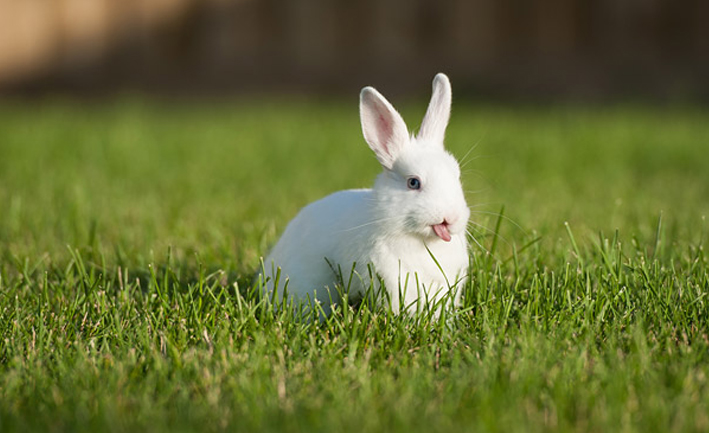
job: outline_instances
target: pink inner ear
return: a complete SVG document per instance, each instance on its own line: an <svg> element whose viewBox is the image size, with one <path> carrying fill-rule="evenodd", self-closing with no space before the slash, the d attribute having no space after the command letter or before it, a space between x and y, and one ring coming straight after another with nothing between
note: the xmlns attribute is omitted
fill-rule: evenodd
<svg viewBox="0 0 709 433"><path fill-rule="evenodd" d="M392 124L384 115L380 114L378 117L379 128L379 142L385 153L389 154L388 145L392 135L393 131Z"/></svg>

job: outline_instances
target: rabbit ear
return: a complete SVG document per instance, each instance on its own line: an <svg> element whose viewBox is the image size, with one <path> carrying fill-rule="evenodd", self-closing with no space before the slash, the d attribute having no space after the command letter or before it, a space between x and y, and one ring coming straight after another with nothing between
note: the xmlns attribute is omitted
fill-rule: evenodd
<svg viewBox="0 0 709 433"><path fill-rule="evenodd" d="M421 125L417 138L426 140L428 142L440 144L442 147L446 128L450 117L452 94L450 82L447 76L443 73L439 73L434 77L433 84L433 90L431 100Z"/></svg>
<svg viewBox="0 0 709 433"><path fill-rule="evenodd" d="M408 141L408 131L404 121L400 115L394 108L378 91L371 87L364 87L360 94L360 115L363 134L366 141L383 167L390 170L399 154Z"/></svg>

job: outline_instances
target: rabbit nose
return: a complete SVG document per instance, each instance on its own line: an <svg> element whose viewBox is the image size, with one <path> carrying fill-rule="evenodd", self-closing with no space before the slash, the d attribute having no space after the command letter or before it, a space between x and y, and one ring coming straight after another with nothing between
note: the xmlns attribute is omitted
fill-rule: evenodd
<svg viewBox="0 0 709 433"><path fill-rule="evenodd" d="M453 218L444 218L444 219L442 223L443 224L447 226L453 225L457 222L457 218L455 217L451 217Z"/></svg>

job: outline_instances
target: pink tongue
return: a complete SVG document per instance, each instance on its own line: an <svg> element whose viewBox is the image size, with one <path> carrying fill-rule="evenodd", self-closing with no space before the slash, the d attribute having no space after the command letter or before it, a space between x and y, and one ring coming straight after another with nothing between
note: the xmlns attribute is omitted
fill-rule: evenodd
<svg viewBox="0 0 709 433"><path fill-rule="evenodd" d="M452 239L448 230L447 224L437 224L432 226L432 228L437 236L446 242L448 242Z"/></svg>

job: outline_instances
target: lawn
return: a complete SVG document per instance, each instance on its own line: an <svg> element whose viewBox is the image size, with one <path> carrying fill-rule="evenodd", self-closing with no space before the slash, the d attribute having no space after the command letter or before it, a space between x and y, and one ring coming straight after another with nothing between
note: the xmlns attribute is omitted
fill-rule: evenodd
<svg viewBox="0 0 709 433"><path fill-rule="evenodd" d="M709 111L701 107L473 105L456 99L447 138L448 148L465 163L463 180L474 223L473 262L462 308L444 320L396 316L381 308L340 310L326 322L302 322L272 311L254 295L250 285L259 260L300 207L335 190L370 186L379 169L360 132L356 98L345 102L282 101L152 102L127 98L109 102L6 102L0 105L0 431L282 431L286 432L551 431L707 431L709 427L709 269L707 254L709 203ZM418 125L424 103L394 101L410 125Z"/></svg>

